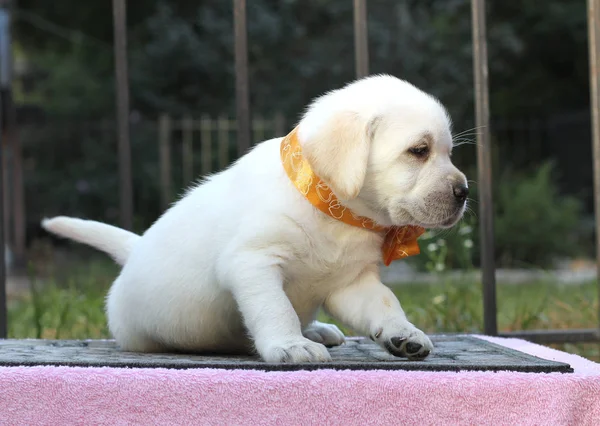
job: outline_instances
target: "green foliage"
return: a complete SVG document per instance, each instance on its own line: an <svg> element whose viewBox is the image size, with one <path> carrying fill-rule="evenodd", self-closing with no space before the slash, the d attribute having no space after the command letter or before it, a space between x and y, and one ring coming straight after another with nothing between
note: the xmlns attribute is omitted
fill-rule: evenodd
<svg viewBox="0 0 600 426"><path fill-rule="evenodd" d="M441 273L448 270L457 269L468 271L473 268L473 257L474 242L472 238L473 228L475 221L472 216L468 216L452 229L443 231L428 231L418 240L421 250L421 255L411 259L422 268L431 273Z"/></svg>
<svg viewBox="0 0 600 426"><path fill-rule="evenodd" d="M59 53L52 51L41 52L30 57L30 66L39 77L36 81L35 91L23 97L22 102L36 104L42 106L49 119L81 117L105 117L108 111L112 110L114 106L114 81L112 73L111 57L105 53L90 58L84 46L76 45L69 53Z"/></svg>
<svg viewBox="0 0 600 426"><path fill-rule="evenodd" d="M544 3L545 7L540 8L538 2L528 0L516 2L497 0L490 2L489 22L493 27L496 22L505 22L511 26L513 33L518 34L521 47L519 54L510 58L505 65L502 72L492 74L490 79L493 88L492 109L496 115L518 117L567 111L568 109L587 108L589 93L588 78L589 74L586 12L586 2L553 0Z"/></svg>
<svg viewBox="0 0 600 426"><path fill-rule="evenodd" d="M233 63L223 57L232 53L231 46L232 35L224 29L230 27L229 19L224 19L221 6L215 5L215 9L199 8L197 20L177 16L171 8L165 3L159 5L154 15L150 16L144 24L147 34L147 40L144 46L134 50L132 55L131 76L133 98L137 108L149 113L168 112L175 114L183 114L189 110L198 111L216 110L225 111L232 105L230 93L233 89Z"/></svg>
<svg viewBox="0 0 600 426"><path fill-rule="evenodd" d="M578 246L582 240L581 229L581 203L574 197L559 194L556 184L556 173L552 162L541 164L537 169L527 173L506 173L499 179L494 192L495 220L495 247L497 260L503 267L530 265L538 267L547 267L560 257L574 256L579 254Z"/></svg>
<svg viewBox="0 0 600 426"><path fill-rule="evenodd" d="M129 0L128 5L130 72L134 107L151 116L158 111L233 111L234 88L233 19L232 2L216 0ZM589 102L585 3L549 0L543 9L533 0L514 2L488 0L488 36L492 110L501 116L543 114L586 106ZM252 106L257 111L268 113L275 108L296 117L312 97L354 78L353 43L353 11L351 1L254 0L248 4L248 43ZM472 38L469 0L382 0L368 4L369 53L371 73L387 72L406 78L441 98L461 128L472 116ZM92 86L108 88L80 98L81 106L95 102L94 96L104 97L112 86L112 15L110 5L103 0L45 2L37 0L21 0L15 15L15 39L33 59L50 53L57 59L44 70L79 80L79 71L70 64L75 49ZM50 77L56 84L56 93L73 86L67 77L60 81ZM99 60L110 66L91 66ZM71 112L77 116L80 108L74 107Z"/></svg>
<svg viewBox="0 0 600 426"><path fill-rule="evenodd" d="M104 338L109 336L104 311L104 300L108 286L116 273L116 267L104 259L86 264L78 264L71 268L67 274L58 274L42 279L37 276L34 268L30 266L30 285L29 292L21 298L9 301L8 312L9 335L16 338L75 339Z"/></svg>
<svg viewBox="0 0 600 426"><path fill-rule="evenodd" d="M151 117L159 112L234 112L233 16L232 2L209 0L199 2L173 1L129 2L130 30L129 39L131 96L134 108ZM254 110L266 114L279 110L295 118L314 96L341 85L354 78L353 13L352 2L344 1L331 2L290 0L282 2L255 0L248 6L248 37L251 104ZM465 0L401 1L386 0L370 3L368 17L371 73L392 73L407 79L439 96L459 122L471 114L472 96L469 2ZM91 20L90 11L95 11L94 21L85 26L80 21L70 22L65 10L69 0L52 3L54 8L62 7L63 13L31 0L22 3L16 28L19 41L32 57L48 52L56 55L56 61L43 67L56 92L69 91L84 73L96 77L87 81L91 87L106 87L97 94L101 97L111 93L113 70L111 66L92 67L90 62L99 61L112 65L112 43L110 6L93 1L84 8L74 5L70 12L73 19ZM513 56L519 53L520 43L509 21L492 24L489 34L491 49L490 71L500 71ZM76 49L81 64L79 69L63 63L63 55L68 62ZM35 20L40 16L62 27L58 33ZM80 96L82 107L95 100ZM82 114L76 106L70 110L74 116ZM43 103L50 110L57 105ZM66 78L51 77L54 72ZM63 110L68 104L59 105Z"/></svg>

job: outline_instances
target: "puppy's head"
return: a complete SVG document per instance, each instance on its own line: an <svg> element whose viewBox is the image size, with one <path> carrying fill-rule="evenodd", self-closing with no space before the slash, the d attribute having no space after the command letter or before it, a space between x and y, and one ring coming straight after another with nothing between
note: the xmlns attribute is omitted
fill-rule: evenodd
<svg viewBox="0 0 600 426"><path fill-rule="evenodd" d="M382 225L418 225L428 228L443 228L452 226L461 218L466 207L468 188L465 176L451 162L452 140L450 119L444 107L434 98L406 82L390 76L373 76L353 83L343 88L326 94L313 102L299 124L299 139L306 158L317 175L327 183L340 200L358 214L369 217Z"/></svg>

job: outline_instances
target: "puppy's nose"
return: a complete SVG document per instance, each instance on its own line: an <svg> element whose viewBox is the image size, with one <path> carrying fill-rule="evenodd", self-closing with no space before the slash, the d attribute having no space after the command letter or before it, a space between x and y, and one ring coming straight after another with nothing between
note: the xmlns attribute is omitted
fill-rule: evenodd
<svg viewBox="0 0 600 426"><path fill-rule="evenodd" d="M466 185L462 184L456 184L453 188L453 193L457 201L457 202L462 203L466 200L469 193L469 189Z"/></svg>

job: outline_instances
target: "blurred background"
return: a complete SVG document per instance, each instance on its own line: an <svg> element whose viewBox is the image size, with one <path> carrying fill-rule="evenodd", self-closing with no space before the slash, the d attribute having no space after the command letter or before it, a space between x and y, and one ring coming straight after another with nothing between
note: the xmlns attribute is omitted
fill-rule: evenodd
<svg viewBox="0 0 600 426"><path fill-rule="evenodd" d="M5 227L8 243L9 337L94 338L108 336L103 310L103 299L118 270L106 257L87 248L51 238L38 226L42 217L63 214L119 224L119 190L112 8L107 0L19 0L3 3L10 16L12 76L9 86L3 88L6 123L3 137ZM498 323L501 330L589 328L597 325L598 300L595 289L593 194L586 0L547 0L543 8L534 0L507 1L488 0L488 45L495 212L496 261L498 266ZM234 47L232 2L220 0L128 0L127 25L130 92L134 228L141 233L199 176L223 169L238 156L236 136ZM456 137L455 163L467 173L473 189L470 213L453 231L428 232L421 240L422 255L381 270L385 282L397 292L410 320L428 332L477 332L483 330L479 258L477 176L475 156L477 129L474 125L471 13L469 0L379 0L368 2L369 73L387 73L400 77L439 97L452 115ZM251 0L247 7L252 143L289 132L311 98L352 81L355 73L352 0ZM600 361L599 344L554 345Z"/></svg>

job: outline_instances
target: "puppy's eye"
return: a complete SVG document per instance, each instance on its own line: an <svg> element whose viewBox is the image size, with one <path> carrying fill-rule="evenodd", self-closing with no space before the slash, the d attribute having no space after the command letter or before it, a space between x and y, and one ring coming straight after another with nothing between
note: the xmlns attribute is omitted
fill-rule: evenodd
<svg viewBox="0 0 600 426"><path fill-rule="evenodd" d="M418 145L420 146L413 147L408 150L409 153L418 158L424 158L428 156L429 152L429 147L426 145Z"/></svg>

